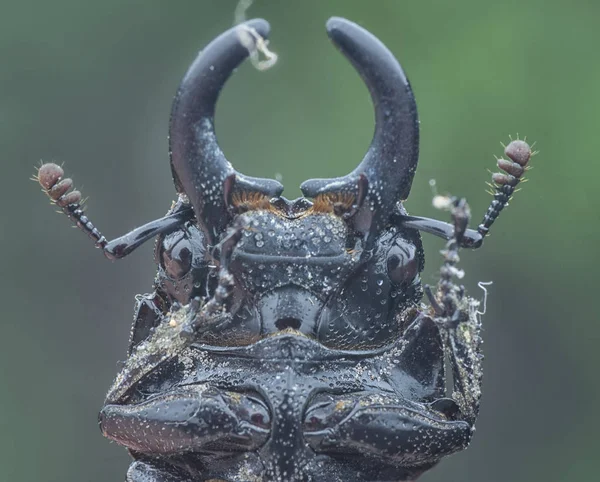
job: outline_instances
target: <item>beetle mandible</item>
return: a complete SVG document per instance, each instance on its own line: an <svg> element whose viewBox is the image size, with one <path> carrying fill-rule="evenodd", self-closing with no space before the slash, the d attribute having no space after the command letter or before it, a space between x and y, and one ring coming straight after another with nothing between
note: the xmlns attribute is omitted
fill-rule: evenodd
<svg viewBox="0 0 600 482"><path fill-rule="evenodd" d="M240 41L239 28L252 30L257 38L267 38L269 27L265 20L251 20L220 35L199 54L182 81L173 104L170 127L170 163L178 198L166 215L108 243L82 210L81 196L59 166L51 163L41 166L36 177L53 202L111 259L123 258L147 240L157 237L155 259L158 266L153 293L137 296L127 359L108 393L98 421L105 436L128 448L134 459L126 475L129 482L307 480L357 481L414 480L445 456L466 448L473 434L481 393L481 344L478 305L456 282L459 248L477 248L523 178L532 151L523 140L511 141L497 165L505 172L493 174L493 200L477 230L467 229L471 211L463 198L438 197L436 201L451 212L452 223L407 214L402 204L409 194L418 159L419 126L414 96L403 70L390 51L368 31L345 19L331 18L326 29L335 46L347 57L368 86L375 109L375 134L365 157L349 175L333 179L310 179L301 185L303 197L291 201L282 196L283 186L274 180L249 177L234 170L218 145L214 129L215 105L224 82L249 54L248 46ZM420 276L424 262L420 231L447 239L438 287L421 285ZM447 371L452 371L452 388L446 389ZM419 304L424 292L431 305Z"/></svg>

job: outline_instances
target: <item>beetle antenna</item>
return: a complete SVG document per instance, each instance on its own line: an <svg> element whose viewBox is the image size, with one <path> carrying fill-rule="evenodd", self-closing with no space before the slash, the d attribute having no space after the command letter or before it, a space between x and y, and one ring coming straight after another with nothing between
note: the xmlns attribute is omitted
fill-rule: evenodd
<svg viewBox="0 0 600 482"><path fill-rule="evenodd" d="M484 237L488 235L491 226L498 217L500 213L508 204L517 189L518 183L528 181L522 175L531 167L527 165L530 159L537 151L532 152L531 148L525 141L517 139L510 142L505 148L505 155L511 160L497 159L497 166L504 172L492 173L492 183L487 184L494 190L490 192L494 198L487 210L482 221L476 230L465 228L458 241L461 248L478 248L482 245ZM394 224L433 234L450 241L453 237L455 232L455 227L451 224L437 220L419 216L411 216L401 212L392 214L391 219ZM435 208L453 211L458 208L455 203L462 200L453 196L445 196L434 194L433 204ZM435 181L430 181L430 186L435 190Z"/></svg>
<svg viewBox="0 0 600 482"><path fill-rule="evenodd" d="M46 163L39 167L37 174L33 178L42 186L43 190L49 197L52 203L58 206L69 219L94 242L95 246L101 249L108 259L119 259L129 254L143 243L159 234L173 230L180 226L194 217L194 213L191 207L180 200L166 216L137 228L126 234L111 241L107 240L84 213L82 194L77 190L72 190L73 182L71 178L63 178L64 170L55 163Z"/></svg>
<svg viewBox="0 0 600 482"><path fill-rule="evenodd" d="M71 178L63 178L64 174L62 167L54 163L45 163L39 167L37 174L34 177L42 187L43 191L48 195L52 203L58 206L67 217L95 243L96 247L104 250L108 242L105 238L84 213L82 195L80 191L76 190L71 190L73 186L73 182Z"/></svg>
<svg viewBox="0 0 600 482"><path fill-rule="evenodd" d="M490 228L497 218L502 210L507 206L513 195L519 189L516 189L519 183L527 180L523 176L528 167L527 165L530 159L534 154L530 146L523 140L516 139L511 141L505 148L504 153L510 160L501 158L497 160L497 167L505 172L492 173L492 179L493 183L492 185L494 198L487 210L482 221L478 227L477 231L483 237L488 235Z"/></svg>

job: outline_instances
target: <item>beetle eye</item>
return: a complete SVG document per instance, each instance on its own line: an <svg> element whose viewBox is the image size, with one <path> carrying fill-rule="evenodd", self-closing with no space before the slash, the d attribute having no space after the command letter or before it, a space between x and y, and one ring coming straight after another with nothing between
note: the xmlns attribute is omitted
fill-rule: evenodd
<svg viewBox="0 0 600 482"><path fill-rule="evenodd" d="M387 265L388 277L394 284L399 285L412 281L417 275L419 270L418 261L416 255L416 250L414 246L408 243L404 244L395 244L390 250L388 254Z"/></svg>
<svg viewBox="0 0 600 482"><path fill-rule="evenodd" d="M173 279L179 279L186 275L190 270L192 265L192 253L190 244L188 240L182 236L175 240L167 238L165 238L161 255L161 262L164 269L168 276Z"/></svg>

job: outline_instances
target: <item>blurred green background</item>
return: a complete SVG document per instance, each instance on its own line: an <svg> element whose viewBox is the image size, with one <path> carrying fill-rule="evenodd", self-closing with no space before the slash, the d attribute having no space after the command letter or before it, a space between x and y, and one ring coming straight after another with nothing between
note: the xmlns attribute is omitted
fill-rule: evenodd
<svg viewBox="0 0 600 482"><path fill-rule="evenodd" d="M420 165L407 206L411 214L445 216L432 208L428 180L436 178L440 191L468 197L477 222L490 201L484 185L509 134L527 135L541 152L525 185L480 251L462 254L470 292L481 297L475 282L493 280L485 320L485 387L478 430L469 449L442 462L423 481L549 482L597 480L600 385L598 378L600 320L594 304L598 281L599 206L600 2L546 0L483 2L476 0L428 1L258 0L248 15L266 17L272 24L271 48L281 56L274 69L261 73L246 65L231 79L220 102L217 122L223 150L243 173L260 176L282 175L288 198L297 196L302 179L346 174L361 160L372 136L372 109L367 91L351 67L328 42L323 25L331 14L351 18L376 34L396 54L409 75L417 97L422 129ZM88 214L109 238L163 215L174 196L167 159L167 128L171 100L180 79L199 49L231 24L236 0L54 1L0 1L0 142L3 168L0 299L3 313L0 359L0 481L122 481L129 460L125 450L101 438L95 417L126 348L135 293L150 291L153 278L152 243L120 262L110 263L50 205L30 178L39 159L61 161L89 199ZM435 283L442 241L425 236L428 261L424 282Z"/></svg>

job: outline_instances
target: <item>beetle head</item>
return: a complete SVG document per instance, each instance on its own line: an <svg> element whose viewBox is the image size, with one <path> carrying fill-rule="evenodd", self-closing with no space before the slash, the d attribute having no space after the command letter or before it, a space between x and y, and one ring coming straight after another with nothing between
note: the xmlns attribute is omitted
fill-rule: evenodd
<svg viewBox="0 0 600 482"><path fill-rule="evenodd" d="M360 164L346 176L332 179L310 179L300 186L305 197L291 202L280 196L284 186L274 180L248 177L234 170L218 145L214 128L215 105L222 87L232 72L250 53L242 43L236 27L226 32L209 44L193 63L182 82L173 106L170 133L171 163L176 189L190 200L209 245L216 245L236 216L243 216L247 225L241 240L234 251L232 269L237 281L229 310L236 315L235 334L221 334L230 343L248 343L260 336L290 328L337 347L360 347L380 345L399 333L396 313L421 296L418 273L423 265L419 234L389 227L390 217L409 193L418 158L418 121L415 100L404 72L390 51L374 36L354 23L334 17L327 22L327 31L332 41L350 61L367 85L375 108L375 132L370 147ZM266 38L269 28L265 20L253 20L244 25Z"/></svg>
<svg viewBox="0 0 600 482"><path fill-rule="evenodd" d="M354 227L366 234L374 234L385 226L397 202L407 199L418 160L418 142L419 134L416 104L406 76L391 52L374 36L354 23L338 18L331 18L327 24L327 31L332 41L350 61L364 80L371 94L375 110L375 133L371 144L364 158L356 168L346 176L332 179L311 179L302 183L301 190L307 198L332 195L355 198ZM218 144L214 127L215 106L222 87L233 71L249 54L248 49L241 43L238 31L234 28L219 36L204 49L190 67L180 86L173 105L170 129L170 145L171 165L177 192L186 194L194 208L199 223L212 242L224 229L231 217L228 207L230 196L237 192L277 199L284 187L275 180L249 177L237 172L227 160ZM244 24L265 38L269 32L269 24L263 20L254 20Z"/></svg>

